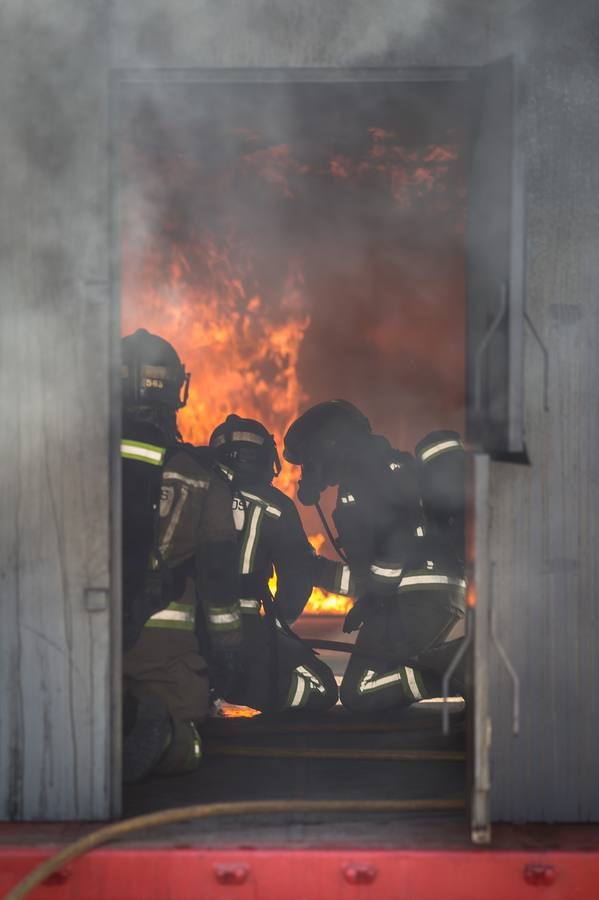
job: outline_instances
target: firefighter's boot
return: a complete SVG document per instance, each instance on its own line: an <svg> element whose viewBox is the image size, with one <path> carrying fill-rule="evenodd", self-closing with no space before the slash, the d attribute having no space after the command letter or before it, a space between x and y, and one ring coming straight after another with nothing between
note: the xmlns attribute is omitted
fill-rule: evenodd
<svg viewBox="0 0 599 900"><path fill-rule="evenodd" d="M173 725L173 730L170 742L154 770L155 775L176 775L187 774L196 770L201 762L202 754L201 738L193 721L174 720Z"/></svg>
<svg viewBox="0 0 599 900"><path fill-rule="evenodd" d="M171 720L166 706L158 696L150 691L127 692L124 705L123 770L123 782L134 783L143 780L154 768L162 757L172 741L173 731Z"/></svg>

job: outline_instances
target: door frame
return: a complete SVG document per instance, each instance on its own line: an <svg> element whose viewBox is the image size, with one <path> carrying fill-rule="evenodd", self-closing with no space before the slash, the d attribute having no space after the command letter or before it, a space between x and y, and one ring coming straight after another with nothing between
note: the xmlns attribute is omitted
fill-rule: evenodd
<svg viewBox="0 0 599 900"><path fill-rule="evenodd" d="M120 472L121 400L120 328L121 322L121 285L119 204L120 93L124 85L139 84L221 83L390 82L462 82L466 87L472 73L485 67L477 66L433 67L410 66L395 68L241 68L235 69L193 68L144 69L128 68L113 69L110 78L110 101L111 271L112 276L111 451L112 594L114 607L112 634L113 647L121 647L121 476ZM472 839L476 843L486 843L490 838L490 751L491 729L489 705L489 608L488 604L489 572L488 536L489 520L489 455L477 452L474 459L474 580L476 596L472 647L474 678L472 695L473 713L468 738L472 774L469 806ZM517 261L513 293L521 317L524 312L524 227L524 199L522 135L516 119L514 130L514 174L511 241L513 257ZM121 772L121 728L122 668L120 654L114 653L112 676L113 708L112 762L113 770L112 810L115 817L120 815L122 803ZM510 424L510 445L516 446L522 430L522 365L512 374L510 359L510 409L514 408L514 420ZM522 330L515 317L510 315L510 324L516 356L522 352Z"/></svg>

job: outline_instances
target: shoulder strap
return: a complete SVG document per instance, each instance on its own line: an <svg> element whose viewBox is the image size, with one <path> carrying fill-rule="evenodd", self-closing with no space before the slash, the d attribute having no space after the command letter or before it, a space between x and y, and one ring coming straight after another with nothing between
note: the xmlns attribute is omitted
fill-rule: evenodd
<svg viewBox="0 0 599 900"><path fill-rule="evenodd" d="M334 536L319 502L314 503L317 511L328 538L340 558L344 563L348 564L347 556L343 551L340 544L339 538Z"/></svg>

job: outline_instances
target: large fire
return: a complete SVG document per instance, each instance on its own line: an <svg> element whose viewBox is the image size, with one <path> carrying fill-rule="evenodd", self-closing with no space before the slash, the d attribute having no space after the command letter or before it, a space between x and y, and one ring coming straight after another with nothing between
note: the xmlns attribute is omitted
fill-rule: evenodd
<svg viewBox="0 0 599 900"><path fill-rule="evenodd" d="M287 427L309 400L298 377L298 359L311 320L302 255L290 253L271 262L276 274L266 290L258 274L256 250L246 232L239 234L234 219L221 218L219 227L209 230L210 220L187 228L165 211L158 224L140 237L126 210L123 214L122 321L123 334L142 326L171 340L192 376L189 400L178 421L184 440L205 445L213 429L231 412L261 420L272 432L279 447ZM145 159L139 147L124 154L137 172L146 164L155 180L163 179L181 190L213 191L209 196L235 191L235 178L254 178L285 203L301 193L302 180L313 176L317 188L322 179L365 186L378 179L397 207L405 208L437 187L441 205L448 191L444 180L456 155L454 146L427 146L418 151L401 147L389 131L371 127L369 150L354 157L336 154L317 170L295 159L290 147L280 144L259 147L260 136L249 132L244 138L249 145L233 167L225 168L217 187L209 186L199 164ZM314 590L305 612L342 615L351 607L351 599ZM275 485L294 498L298 471L283 461L283 469ZM316 550L321 550L326 539L319 533L309 537Z"/></svg>
<svg viewBox="0 0 599 900"><path fill-rule="evenodd" d="M280 301L276 318L265 312L262 297L251 287L251 269L233 268L227 246L207 241L184 248L174 247L168 267L163 268L163 254L145 255L142 266L133 270L124 267L122 330L126 334L142 326L172 341L192 377L188 402L178 418L183 439L197 445L206 444L213 430L231 412L261 420L271 429L279 447L286 429L296 416L305 398L297 377L298 354L309 320L303 299L301 270L291 262ZM351 606L351 600L315 588L305 609L305 613L345 614ZM291 496L295 495L296 471L283 460L276 486ZM311 544L319 551L325 541L323 534L310 535ZM276 575L271 581L271 589L276 593ZM199 271L204 275L199 281L194 273Z"/></svg>

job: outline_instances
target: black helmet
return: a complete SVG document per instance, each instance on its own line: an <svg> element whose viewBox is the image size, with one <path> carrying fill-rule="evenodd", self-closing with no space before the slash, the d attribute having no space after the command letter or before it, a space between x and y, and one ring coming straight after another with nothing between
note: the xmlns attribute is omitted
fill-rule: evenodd
<svg viewBox="0 0 599 900"><path fill-rule="evenodd" d="M142 328L122 339L122 359L123 401L125 408L138 407L150 407L167 408L175 411L185 406L188 398L190 377L172 345L164 339Z"/></svg>
<svg viewBox="0 0 599 900"><path fill-rule="evenodd" d="M281 465L274 438L260 422L252 419L242 418L235 414L230 414L225 421L216 427L210 438L210 447L214 449L218 460L232 469L241 484L249 484L256 481L269 483L280 473Z"/></svg>
<svg viewBox="0 0 599 900"><path fill-rule="evenodd" d="M349 448L358 440L371 434L370 422L356 406L346 400L333 400L320 403L309 409L290 426L284 438L284 458L291 463L302 466L302 477L298 486L298 498L305 506L317 503L321 493L327 486L338 484L343 462L347 457Z"/></svg>

